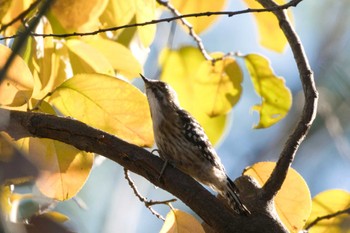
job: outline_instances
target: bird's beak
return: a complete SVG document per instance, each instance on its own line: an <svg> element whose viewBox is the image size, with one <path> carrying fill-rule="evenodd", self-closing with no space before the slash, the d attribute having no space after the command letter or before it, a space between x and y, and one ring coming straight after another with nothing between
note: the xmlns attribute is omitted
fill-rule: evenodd
<svg viewBox="0 0 350 233"><path fill-rule="evenodd" d="M146 77L141 74L140 75L143 80L145 84L146 85L150 83L150 80L146 78Z"/></svg>

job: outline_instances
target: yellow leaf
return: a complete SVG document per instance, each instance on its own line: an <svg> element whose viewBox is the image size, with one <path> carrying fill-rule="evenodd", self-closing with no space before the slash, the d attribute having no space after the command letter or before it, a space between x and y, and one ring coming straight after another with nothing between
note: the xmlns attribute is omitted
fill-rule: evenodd
<svg viewBox="0 0 350 233"><path fill-rule="evenodd" d="M213 11L222 11L225 7L227 1L225 0L217 0L213 1L203 0L190 1L186 0L172 0L170 1L177 10L182 14L199 13ZM193 27L196 33L201 33L207 29L218 19L218 15L214 15L216 16L204 17L196 17L186 18Z"/></svg>
<svg viewBox="0 0 350 233"><path fill-rule="evenodd" d="M101 52L109 61L115 70L117 74L120 74L128 78L133 78L137 76L142 72L142 68L140 64L128 48L116 42L98 37L86 42Z"/></svg>
<svg viewBox="0 0 350 233"><path fill-rule="evenodd" d="M167 215L164 223L160 232L161 233L205 233L200 223L191 215L185 212L175 209L170 211Z"/></svg>
<svg viewBox="0 0 350 233"><path fill-rule="evenodd" d="M345 209L350 208L350 193L346 191L342 190L328 190L318 194L313 198L312 205L312 211L306 225L310 224L313 221L319 217L332 214ZM341 215L327 219L322 220L308 230L311 233L327 233L325 232L334 233L350 233L350 217L349 212Z"/></svg>
<svg viewBox="0 0 350 233"><path fill-rule="evenodd" d="M69 217L63 214L56 211L48 211L50 212L46 212L41 215L42 216L44 216L54 221L55 222L59 223L63 223L67 221L68 219L69 221Z"/></svg>
<svg viewBox="0 0 350 233"><path fill-rule="evenodd" d="M98 73L110 75L114 75L114 70L111 64L106 57L102 54L95 48L88 44L80 40L75 39L71 39L66 42L72 67L74 74L87 73Z"/></svg>
<svg viewBox="0 0 350 233"><path fill-rule="evenodd" d="M253 106L253 110L256 110L260 115L260 120L258 124L253 127L258 128L265 128L270 126L276 123L285 117L289 111L292 103L292 96L290 90L285 86L285 82L282 78L275 75L270 65L268 60L262 56L257 54L249 54L244 57L249 72L255 89L257 93L262 99L262 104Z"/></svg>
<svg viewBox="0 0 350 233"><path fill-rule="evenodd" d="M241 95L242 91L241 83L243 79L243 75L239 66L234 58L228 57L218 61L213 65L211 61L204 61L198 70L195 82L197 95L202 97L202 100L197 102L209 117L214 117L228 113L238 101ZM223 56L223 53L215 53L210 55L214 58L219 58Z"/></svg>
<svg viewBox="0 0 350 233"><path fill-rule="evenodd" d="M115 135L131 143L141 146L153 146L153 134L151 117L150 116L148 103L146 97L139 90L129 83L120 79L106 75L96 74L80 74L69 79L57 88L54 92L49 101L56 108L64 115L73 117L89 125L100 129Z"/></svg>
<svg viewBox="0 0 350 233"><path fill-rule="evenodd" d="M265 47L274 51L279 52L283 52L287 42L286 38L280 28L278 21L276 17L273 13L269 12L263 13L253 13L254 17L256 20L258 27L260 40L260 44ZM244 0L248 7L254 9L262 7L256 0ZM275 0L274 3L281 5L285 4L287 2L284 0ZM289 9L288 10L290 18L292 16Z"/></svg>
<svg viewBox="0 0 350 233"><path fill-rule="evenodd" d="M0 132L0 169L1 171L0 184L13 185L20 185L31 182L37 177L38 171L34 165L26 159L21 151L19 151L15 144L12 137L4 132ZM7 121L4 116L0 121Z"/></svg>
<svg viewBox="0 0 350 233"><path fill-rule="evenodd" d="M3 80L0 84L0 105L14 106L12 107L24 105L28 101L32 94L33 90L33 77L28 67L25 63L22 58L16 55ZM5 46L0 44L0 70L4 66L8 58L12 52L9 48Z"/></svg>
<svg viewBox="0 0 350 233"><path fill-rule="evenodd" d="M67 75L65 71L66 65L62 58L63 56L67 56L67 54L64 54L63 50L66 52L65 48L57 49L54 40L50 37L46 37L44 38L37 38L33 40L32 47L32 54L30 54L29 63L29 68L33 71L34 81L35 85L34 86L33 98L41 99L49 92L50 92L67 78ZM46 34L52 33L52 29L50 24L48 21L43 23L43 32Z"/></svg>
<svg viewBox="0 0 350 233"><path fill-rule="evenodd" d="M10 22L20 14L26 10L28 9L32 2L32 0L3 0L1 1L0 2L0 25L2 25L6 24ZM3 36L10 36L16 33L16 32L21 25L21 20L18 20L18 21L14 23L5 30L7 31L0 33L5 35Z"/></svg>
<svg viewBox="0 0 350 233"><path fill-rule="evenodd" d="M102 24L106 27L116 27L128 24L143 23L156 19L155 8L155 0L110 0L104 12L100 18ZM138 32L138 35L144 47L148 47L152 42L154 38L156 30L156 25L149 25L135 28L127 28L121 29L111 33L116 37L119 42L125 45L129 45L130 42L134 36L136 31Z"/></svg>
<svg viewBox="0 0 350 233"><path fill-rule="evenodd" d="M12 190L11 192L10 186L2 186L4 185L0 186L0 210L2 214L7 216L10 214L12 207L10 200L11 194L12 196Z"/></svg>
<svg viewBox="0 0 350 233"><path fill-rule="evenodd" d="M36 184L41 192L48 197L63 201L74 197L84 184L87 179L93 163L93 154L81 151L70 145L57 141L49 139L29 138L25 138L18 141L17 143L27 154L29 159L37 166L40 171L40 175L36 181Z"/></svg>
<svg viewBox="0 0 350 233"><path fill-rule="evenodd" d="M160 63L162 70L161 79L169 84L174 88L178 95L179 101L182 107L191 113L201 124L212 143L215 144L223 134L226 125L227 115L221 115L217 117L210 117L206 114L208 109L204 104L198 104L206 98L207 97L202 94L197 81L197 73L200 67L205 61L202 55L198 49L193 47L183 47L178 50L164 50L160 57Z"/></svg>
<svg viewBox="0 0 350 233"><path fill-rule="evenodd" d="M288 228L290 232L298 232L301 230L309 216L311 211L311 199L310 192L306 183L300 174L292 168L289 168L287 176L281 188L277 194L274 200L275 205L278 214L284 225ZM259 162L248 168L244 173L244 175L248 175L254 177L262 186L270 176L276 164L277 163L271 162Z"/></svg>
<svg viewBox="0 0 350 233"><path fill-rule="evenodd" d="M136 9L136 22L138 23L142 23L150 21L155 19L155 0L133 0L135 1ZM148 47L152 42L154 38L156 31L156 26L157 25L153 24L152 25L142 26L143 27L138 27L138 33L141 41L144 47Z"/></svg>
<svg viewBox="0 0 350 233"><path fill-rule="evenodd" d="M100 18L101 18L102 23L105 23L107 27L114 27L128 24L131 20L135 14L136 9L135 2L136 1L131 0L125 1L127 0L109 0L106 8Z"/></svg>
<svg viewBox="0 0 350 233"><path fill-rule="evenodd" d="M58 0L60 1L55 1L51 9L52 13L57 19L60 23L62 27L69 31L82 31L86 30L89 31L96 28L99 23L99 18L102 13L107 5L108 0Z"/></svg>
<svg viewBox="0 0 350 233"><path fill-rule="evenodd" d="M11 2L13 1L9 0L4 0L0 2L0 25L4 24L2 22L4 17L6 16L7 12L9 12L11 6Z"/></svg>

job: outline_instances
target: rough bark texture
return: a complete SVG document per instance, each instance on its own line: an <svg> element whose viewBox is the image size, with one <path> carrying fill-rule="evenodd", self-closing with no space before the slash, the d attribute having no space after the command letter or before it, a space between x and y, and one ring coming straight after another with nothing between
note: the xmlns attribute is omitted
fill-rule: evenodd
<svg viewBox="0 0 350 233"><path fill-rule="evenodd" d="M193 210L210 226L217 232L256 232L256 228L263 232L286 232L274 211L270 211L272 206L260 202L259 192L260 188L253 182L250 179L244 178L236 182L239 188L242 189L242 197L248 197L242 202L246 202L252 213L250 216L241 216L235 215L220 201L210 193L202 186L190 177L175 168L168 166L160 180L158 179L163 163L161 159L153 155L144 149L126 142L118 138L73 119L38 113L24 112L0 109L0 115L5 123L0 125L0 131L5 131L16 139L28 137L51 138L72 145L81 150L92 152L102 155L118 163L127 169L146 178L155 185L163 189L168 191L180 199Z"/></svg>

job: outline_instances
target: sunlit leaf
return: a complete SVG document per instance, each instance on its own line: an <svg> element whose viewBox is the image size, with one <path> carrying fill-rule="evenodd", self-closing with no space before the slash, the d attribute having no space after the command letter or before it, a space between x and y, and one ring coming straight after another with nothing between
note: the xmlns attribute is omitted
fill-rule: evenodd
<svg viewBox="0 0 350 233"><path fill-rule="evenodd" d="M6 24L10 22L14 19L20 14L24 11L28 9L30 5L33 1L31 0L3 0L1 1L0 2L0 25L2 25ZM4 33L5 36L14 35L21 24L21 23L20 19L18 21L12 24L8 27Z"/></svg>
<svg viewBox="0 0 350 233"><path fill-rule="evenodd" d="M0 85L0 105L15 106L20 106L24 104L28 101L32 94L33 90L33 77L28 67L20 56L16 56L10 67L7 72L6 75ZM8 58L12 52L9 48L5 46L0 44L0 68L1 70Z"/></svg>
<svg viewBox="0 0 350 233"><path fill-rule="evenodd" d="M75 1L67 0L62 0L58 1L55 1L51 9L52 12L60 23L62 27L69 31L79 31L90 30L98 26L98 22L99 17L102 13L107 5L108 0L73 0Z"/></svg>
<svg viewBox="0 0 350 233"><path fill-rule="evenodd" d="M135 1L136 11L136 22L138 23L142 23L150 21L155 19L155 0L133 0ZM141 41L144 46L144 47L148 47L152 42L154 38L156 31L156 26L157 25L153 24L152 25L142 26L143 27L138 27L138 33Z"/></svg>
<svg viewBox="0 0 350 233"><path fill-rule="evenodd" d="M332 214L350 208L350 193L346 191L342 190L328 190L323 192L322 192L315 196L312 201L312 211L306 225L310 224L313 221L319 217L321 217ZM340 215L319 221L318 223L309 229L310 233L350 233L350 217L349 213L345 213Z"/></svg>
<svg viewBox="0 0 350 233"><path fill-rule="evenodd" d="M211 61L204 61L199 68L194 82L197 96L202 96L202 101L197 102L209 117L214 117L228 113L240 98L242 91L241 83L243 79L243 75L239 66L234 58L228 57L218 61L213 65ZM219 58L223 56L223 53L210 54L214 58Z"/></svg>
<svg viewBox="0 0 350 233"><path fill-rule="evenodd" d="M34 85L34 89L33 98L41 99L49 92L50 92L67 78L66 65L62 57L68 55L63 52L63 50L66 52L63 48L59 49L55 48L57 47L52 37L46 37L44 38L38 37L33 39L32 46L32 51L31 55L29 59L29 66L33 73L35 86ZM52 33L52 29L50 23L47 21L43 23L43 33L48 34Z"/></svg>
<svg viewBox="0 0 350 233"><path fill-rule="evenodd" d="M30 105L32 109L36 109L34 110L36 111L53 115L55 115L57 114L55 110L52 106L52 105L47 102L47 101L40 99L40 100L32 98L31 97Z"/></svg>
<svg viewBox="0 0 350 233"><path fill-rule="evenodd" d="M93 163L93 154L81 151L70 145L65 144L61 142L49 139L29 138L25 138L18 141L18 145L26 152L29 159L37 166L40 171L40 174L36 182L36 184L41 192L48 197L60 200L66 200L71 198L77 194L77 193L82 187L87 179Z"/></svg>
<svg viewBox="0 0 350 233"><path fill-rule="evenodd" d="M102 24L106 27L116 27L125 25L129 24L142 23L156 19L155 18L155 0L149 0L146 1L142 0L131 0L127 1L123 0L110 0L104 12L100 18ZM128 46L130 42L134 37L136 32L138 32L138 35L144 47L148 47L153 40L155 35L156 25L148 25L148 26L125 28L110 32L116 36L119 43Z"/></svg>
<svg viewBox="0 0 350 233"><path fill-rule="evenodd" d="M292 103L292 98L290 90L285 86L285 82L282 78L275 75L270 65L268 60L262 56L257 54L249 54L244 57L255 90L262 100L262 102L260 105L256 105L252 108L259 113L260 117L259 123L254 128L265 128L270 126L276 123L285 117L289 111Z"/></svg>
<svg viewBox="0 0 350 233"><path fill-rule="evenodd" d="M105 75L97 74L81 74L73 77L65 82L55 90L49 101L64 115L73 117L90 125L115 135L131 143L142 146L153 146L152 120L150 116L148 103L145 95L132 85L127 82L117 78Z"/></svg>
<svg viewBox="0 0 350 233"><path fill-rule="evenodd" d="M212 11L221 11L223 10L225 6L227 1L225 0L217 0L213 1L203 0L190 1L186 0L170 0L171 4L182 14L199 13ZM214 15L216 16L204 17L196 17L186 18L191 24L193 27L196 33L200 33L204 31L211 26L218 19L218 15Z"/></svg>
<svg viewBox="0 0 350 233"><path fill-rule="evenodd" d="M80 40L75 39L71 39L66 42L72 67L74 74L87 73L98 73L110 75L114 75L114 70L111 64L105 56L95 48L88 44Z"/></svg>
<svg viewBox="0 0 350 233"><path fill-rule="evenodd" d="M270 12L266 13L253 13L254 17L256 20L258 28L260 40L260 44L265 47L269 49L273 50L277 52L283 52L287 44L287 40L280 28L278 21L276 17L273 13ZM262 8L262 6L255 0L244 0L248 7L253 9ZM281 5L285 4L288 1L284 0L274 0L275 3ZM292 17L289 9L289 16Z"/></svg>
<svg viewBox="0 0 350 233"><path fill-rule="evenodd" d="M11 6L11 0L4 0L0 2L0 21L1 23L3 19L6 14L9 10Z"/></svg>
<svg viewBox="0 0 350 233"><path fill-rule="evenodd" d="M200 223L191 215L185 212L175 209L173 210L172 210L167 214L166 219L164 223L160 232L161 233L195 233L193 232L200 233L204 233L204 231Z"/></svg>
<svg viewBox="0 0 350 233"><path fill-rule="evenodd" d="M289 168L287 176L281 188L277 194L274 200L275 205L278 214L283 223L287 227L290 232L298 232L301 230L309 216L311 211L311 198L309 189L305 181L299 173L292 168ZM276 164L277 163L271 162L259 162L248 168L244 173L244 175L248 175L254 177L262 186L270 176Z"/></svg>
<svg viewBox="0 0 350 233"><path fill-rule="evenodd" d="M131 0L126 1L124 0L109 0L106 8L104 12L101 16L101 21L106 24L106 26L112 27L112 26L116 27L117 26L125 25L129 23L135 14L136 7L135 5L135 1Z"/></svg>
<svg viewBox="0 0 350 233"><path fill-rule="evenodd" d="M98 37L88 41L88 45L89 44L100 51L109 61L115 70L117 74L120 74L128 78L133 78L137 76L142 72L142 68L140 64L133 55L129 49L122 45L116 42Z"/></svg>
<svg viewBox="0 0 350 233"><path fill-rule="evenodd" d="M42 215L54 221L55 222L62 223L70 219L69 218L69 217L63 214L56 211L51 211L47 212L43 214Z"/></svg>
<svg viewBox="0 0 350 233"><path fill-rule="evenodd" d="M9 215L12 207L10 201L9 203L9 199L12 193L10 187L11 186L5 186L1 185L0 188L0 209L1 213L5 215Z"/></svg>
<svg viewBox="0 0 350 233"><path fill-rule="evenodd" d="M207 101L205 96L201 93L200 87L198 84L198 78L197 74L200 67L205 61L202 55L198 49L193 47L183 47L178 50L164 50L160 57L160 64L162 68L161 79L171 85L177 93L181 106L192 114L200 123L203 127L211 142L215 144L223 134L224 129L226 124L227 116L225 115L210 118L207 114L209 108L198 102Z"/></svg>

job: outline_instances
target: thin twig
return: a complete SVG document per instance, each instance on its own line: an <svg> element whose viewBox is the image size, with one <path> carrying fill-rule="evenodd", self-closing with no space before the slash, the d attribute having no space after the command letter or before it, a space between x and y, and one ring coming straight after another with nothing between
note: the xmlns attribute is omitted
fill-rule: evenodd
<svg viewBox="0 0 350 233"><path fill-rule="evenodd" d="M36 0L38 1L33 2L30 6L16 17L9 22L5 24L2 25L0 29L0 33L4 31L10 26L12 25L19 20L23 20L37 5L42 1L40 0Z"/></svg>
<svg viewBox="0 0 350 233"><path fill-rule="evenodd" d="M339 216L337 215L346 214L350 214L350 208L345 209L340 211L334 212L336 213L326 215L319 217L318 217L313 221L305 227L305 230L308 230L319 222L326 219L330 219Z"/></svg>
<svg viewBox="0 0 350 233"><path fill-rule="evenodd" d="M13 46L11 55L9 57L3 67L0 71L0 84L5 77L5 76L8 70L16 56L20 51L26 40L31 34L31 33L35 28L39 22L40 18L44 15L49 8L51 4L54 1L50 0L45 0L47 1L44 1L37 14L29 24L26 28L23 33L16 35L20 36L19 40Z"/></svg>
<svg viewBox="0 0 350 233"><path fill-rule="evenodd" d="M27 111L35 111L39 110L41 105L46 98L51 96L53 93L54 92L48 92L46 95L39 100L38 101L32 109L31 108L30 110L28 105Z"/></svg>
<svg viewBox="0 0 350 233"><path fill-rule="evenodd" d="M153 215L162 220L165 221L164 217L161 215L151 207L153 205L164 204L168 205L171 202L177 201L177 199L173 199L162 201L151 201L153 200L148 201L145 197L143 197L137 189L136 185L135 184L131 178L128 173L128 171L125 167L124 169L124 173L125 177L128 182L129 185L132 189L134 193L138 198L140 201L144 203L146 207L150 210Z"/></svg>
<svg viewBox="0 0 350 233"><path fill-rule="evenodd" d="M206 60L213 60L213 59L208 53L205 48L203 43L201 39L198 35L194 30L193 26L190 24L186 18L180 18L181 21L184 26L186 26L189 31L189 35L195 40L200 51ZM169 1L156 0L161 5L165 6L167 8L176 16L181 16L181 13L175 8L171 5Z"/></svg>
<svg viewBox="0 0 350 233"><path fill-rule="evenodd" d="M305 103L302 114L294 130L287 140L281 153L278 161L274 170L262 189L262 199L267 201L272 199L280 189L285 179L289 168L293 161L300 144L301 144L308 132L316 116L318 99L318 94L311 69L308 60L301 42L297 34L289 21L285 11L279 10L273 12L279 21L280 27L285 35L289 43L295 59L304 91ZM276 3L272 0L258 0L258 2L266 8L277 7Z"/></svg>
<svg viewBox="0 0 350 233"><path fill-rule="evenodd" d="M225 15L229 17L242 14L253 13L257 13L277 11L279 10L286 9L293 6L294 7L298 5L302 0L293 0L288 3L280 6L275 6L270 8L254 9L249 9L237 11L230 11L208 12L194 13L165 18L157 20L153 20L145 22L140 23L130 24L114 27L112 27L96 30L95 31L78 33L78 32L59 34L51 33L53 34L30 33L30 36L37 37L55 37L64 38L76 36L85 36L94 35L106 32L113 31L117 31L126 28L130 28L139 26L143 26L165 22L169 22L183 18L198 17L207 17L215 15ZM16 34L14 35L0 38L0 41L3 40L15 38L22 34Z"/></svg>

